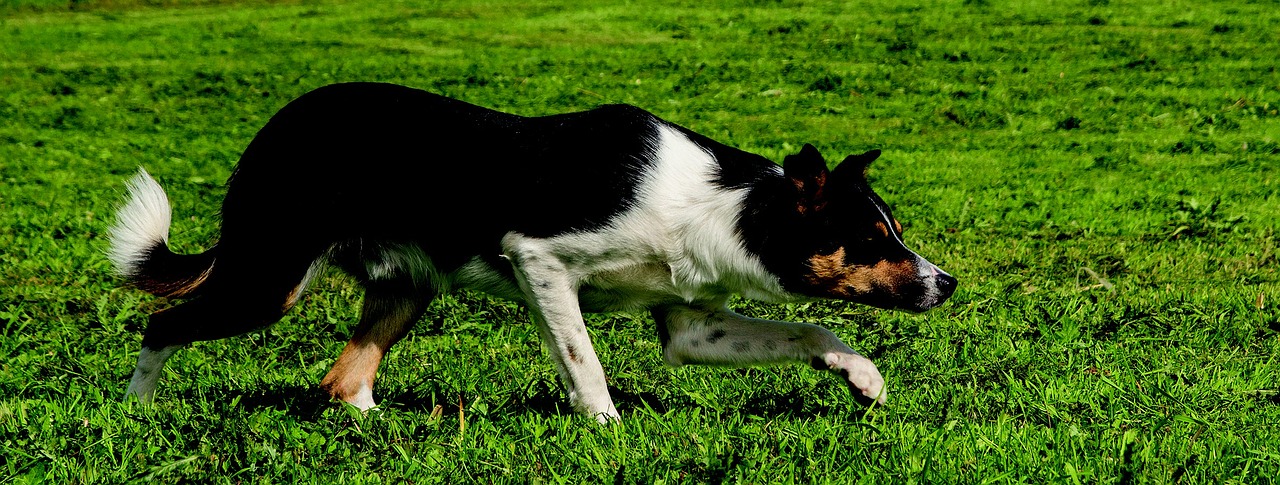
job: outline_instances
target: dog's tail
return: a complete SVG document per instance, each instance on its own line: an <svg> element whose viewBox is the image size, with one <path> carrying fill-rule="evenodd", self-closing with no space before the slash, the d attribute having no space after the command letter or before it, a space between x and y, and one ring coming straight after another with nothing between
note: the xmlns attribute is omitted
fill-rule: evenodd
<svg viewBox="0 0 1280 485"><path fill-rule="evenodd" d="M164 190L143 168L128 183L128 200L118 210L115 223L109 230L110 247L108 253L118 274L127 279L130 284L158 296L171 297L193 297L212 270L215 258L216 247L200 254L182 255L172 252L167 245L171 222L171 208Z"/></svg>

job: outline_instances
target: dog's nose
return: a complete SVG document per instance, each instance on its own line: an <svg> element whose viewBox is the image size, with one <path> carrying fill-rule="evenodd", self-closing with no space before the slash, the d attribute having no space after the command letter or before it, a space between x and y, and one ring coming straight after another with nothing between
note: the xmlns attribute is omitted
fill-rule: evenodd
<svg viewBox="0 0 1280 485"><path fill-rule="evenodd" d="M939 301L945 300L951 296L956 288L957 284L957 279L945 272L939 271L936 276L937 280L937 288L939 292Z"/></svg>

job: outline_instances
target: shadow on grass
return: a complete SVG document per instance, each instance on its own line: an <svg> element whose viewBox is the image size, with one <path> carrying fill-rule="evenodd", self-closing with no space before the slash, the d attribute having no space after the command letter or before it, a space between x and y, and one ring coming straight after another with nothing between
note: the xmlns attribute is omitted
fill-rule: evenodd
<svg viewBox="0 0 1280 485"><path fill-rule="evenodd" d="M851 406L862 409L851 401L838 409L818 400L799 390L792 390L785 393L764 393L753 397L745 402L737 411L744 415L766 417L791 417L796 415L807 416L821 416L847 413Z"/></svg>
<svg viewBox="0 0 1280 485"><path fill-rule="evenodd" d="M271 409L282 411L308 421L317 421L325 409L336 405L319 387L299 385L282 385L247 389L222 386L197 390L189 390L180 394L182 399L228 402L238 399L240 407L252 411Z"/></svg>
<svg viewBox="0 0 1280 485"><path fill-rule="evenodd" d="M798 389L762 393L741 404L726 403L700 404L683 394L670 394L664 397L652 392L631 392L610 386L609 391L619 412L624 415L642 412L647 409L660 416L672 411L699 409L706 415L727 413L768 418L803 416L849 415L854 412L860 412L865 409L851 401L844 403L829 403ZM521 399L512 399L500 411L506 413L529 413L546 416L573 414L566 395L557 388L543 387Z"/></svg>
<svg viewBox="0 0 1280 485"><path fill-rule="evenodd" d="M732 413L769 418L800 416L826 416L847 415L865 409L851 402L835 404L799 389L781 390L777 392L762 392L738 405L730 403L703 405L681 394L663 397L653 392L632 392L611 386L609 390L618 409L625 415L648 409L661 416L673 410L701 409L704 414ZM269 409L285 412L307 421L318 421L326 410L340 405L316 386L298 385L282 385L253 389L232 388L223 386L181 393L181 399L227 402L238 399L240 407L250 411ZM494 410L496 415L532 414L548 417L574 414L566 395L558 388L544 383L521 396L511 396ZM431 414L437 405L442 406L442 415L457 415L457 393L442 389L419 388L394 390L380 398L378 402L412 413ZM461 401L469 404L473 398L463 395Z"/></svg>
<svg viewBox="0 0 1280 485"><path fill-rule="evenodd" d="M554 416L572 415L574 411L568 402L567 395L558 388L542 383L524 393L510 395L494 410L494 414L507 416L529 414L549 417ZM436 405L441 405L444 415L457 415L457 401L469 402L474 398L466 395L459 396L457 391L437 390L410 390L390 395L387 400L405 411L431 413ZM631 409L641 409L647 407L661 414L666 412L668 408L656 394L644 392L634 393L611 387L610 392L617 407L624 412ZM445 395L454 396L443 403L438 399Z"/></svg>

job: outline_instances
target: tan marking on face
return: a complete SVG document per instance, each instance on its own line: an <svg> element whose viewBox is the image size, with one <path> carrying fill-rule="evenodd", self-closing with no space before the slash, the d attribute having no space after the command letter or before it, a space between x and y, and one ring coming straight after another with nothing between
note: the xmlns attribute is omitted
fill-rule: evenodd
<svg viewBox="0 0 1280 485"><path fill-rule="evenodd" d="M898 262L880 261L872 265L849 265L845 263L845 248L841 247L831 254L825 255L815 255L808 260L812 272L808 277L808 282L827 293L838 297L849 298L869 294L876 290L882 290L893 294L901 283L915 277L915 268L907 261Z"/></svg>
<svg viewBox="0 0 1280 485"><path fill-rule="evenodd" d="M875 222L874 225L881 233L883 236L888 237L890 236L889 228L882 222Z"/></svg>
<svg viewBox="0 0 1280 485"><path fill-rule="evenodd" d="M896 218L893 218L892 220L894 227L895 231L900 235L903 231L903 227L900 223Z"/></svg>

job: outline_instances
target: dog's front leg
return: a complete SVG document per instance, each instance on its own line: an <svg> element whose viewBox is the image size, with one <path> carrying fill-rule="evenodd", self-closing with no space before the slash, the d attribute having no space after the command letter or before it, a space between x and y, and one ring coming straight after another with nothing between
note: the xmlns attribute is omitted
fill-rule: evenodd
<svg viewBox="0 0 1280 485"><path fill-rule="evenodd" d="M504 256L512 263L517 281L535 322L538 326L541 339L551 356L568 393L570 404L579 412L595 417L601 424L619 418L607 388L605 374L596 354L584 323L578 299L578 283L567 271L562 261L547 248L544 241L510 232L502 241Z"/></svg>
<svg viewBox="0 0 1280 485"><path fill-rule="evenodd" d="M794 362L809 364L817 369L829 370L840 375L858 400L866 404L875 401L884 404L887 396L883 378L874 363L851 349L828 329L812 324L783 322L749 318L729 310L719 303L702 306L677 305L654 308L653 313L660 329L665 361L671 365L697 364L743 366L775 364Z"/></svg>

